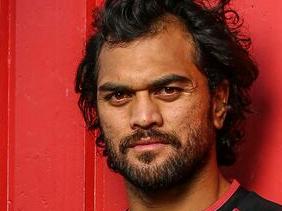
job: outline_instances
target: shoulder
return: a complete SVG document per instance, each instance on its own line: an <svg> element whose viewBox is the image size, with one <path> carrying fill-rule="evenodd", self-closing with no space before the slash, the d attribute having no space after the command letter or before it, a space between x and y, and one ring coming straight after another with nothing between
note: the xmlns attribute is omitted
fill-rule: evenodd
<svg viewBox="0 0 282 211"><path fill-rule="evenodd" d="M239 199L238 208L241 211L250 211L254 210L259 211L282 211L282 206L278 204L268 200L260 196L254 192L248 191L242 188L240 188L242 192L243 191L245 193L243 198L240 201Z"/></svg>

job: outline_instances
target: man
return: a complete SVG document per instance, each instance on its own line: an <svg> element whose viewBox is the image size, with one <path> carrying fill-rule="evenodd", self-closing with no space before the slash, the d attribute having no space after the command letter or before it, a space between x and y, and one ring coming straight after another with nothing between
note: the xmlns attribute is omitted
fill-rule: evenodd
<svg viewBox="0 0 282 211"><path fill-rule="evenodd" d="M100 11L95 14L95 33L88 42L85 55L78 69L76 81L76 90L80 95L79 105L90 131L99 131L98 146L104 147L104 153L108 160L109 167L124 176L127 186L130 211L161 210L191 211L206 210L282 210L280 206L240 187L237 181L228 181L221 175L218 166L234 164L235 159L234 148L242 137L240 126L249 110L250 102L248 90L258 74L257 68L248 53L249 39L241 35L239 15L228 7L228 0L212 4L207 1L177 0L108 0Z"/></svg>

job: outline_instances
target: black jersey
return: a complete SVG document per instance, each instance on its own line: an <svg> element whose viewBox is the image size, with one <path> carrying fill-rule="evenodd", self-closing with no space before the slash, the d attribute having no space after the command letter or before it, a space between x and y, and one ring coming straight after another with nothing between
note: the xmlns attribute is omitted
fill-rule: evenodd
<svg viewBox="0 0 282 211"><path fill-rule="evenodd" d="M282 211L282 206L278 204L265 199L260 196L254 192L249 191L240 186L240 184L235 180L234 179L228 190L214 203L206 209L203 211ZM129 211L130 209L125 210Z"/></svg>
<svg viewBox="0 0 282 211"><path fill-rule="evenodd" d="M282 206L280 205L265 199L260 196L254 192L249 191L240 186L240 184L235 180L234 180L231 185L228 191L216 202L204 211L282 211Z"/></svg>

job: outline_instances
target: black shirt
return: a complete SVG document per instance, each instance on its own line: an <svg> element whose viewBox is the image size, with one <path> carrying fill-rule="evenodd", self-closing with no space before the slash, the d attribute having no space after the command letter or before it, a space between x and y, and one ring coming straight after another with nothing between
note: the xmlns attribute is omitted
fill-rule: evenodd
<svg viewBox="0 0 282 211"><path fill-rule="evenodd" d="M278 204L265 199L260 196L254 192L249 191L240 186L240 184L235 180L234 179L228 190L214 203L206 209L203 211L282 211L282 206ZM127 211L129 210L128 208Z"/></svg>
<svg viewBox="0 0 282 211"><path fill-rule="evenodd" d="M204 211L282 211L282 206L280 205L265 199L260 196L254 192L249 191L240 186L240 184L235 180L234 179L228 191L216 202Z"/></svg>

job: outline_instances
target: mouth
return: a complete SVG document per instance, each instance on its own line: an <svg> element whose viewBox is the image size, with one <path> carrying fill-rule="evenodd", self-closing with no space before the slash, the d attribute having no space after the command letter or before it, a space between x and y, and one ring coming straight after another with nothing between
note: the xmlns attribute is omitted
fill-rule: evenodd
<svg viewBox="0 0 282 211"><path fill-rule="evenodd" d="M135 149L133 150L139 151L156 150L169 144L162 140L149 137L146 138L142 138L138 141L128 146L128 148Z"/></svg>

